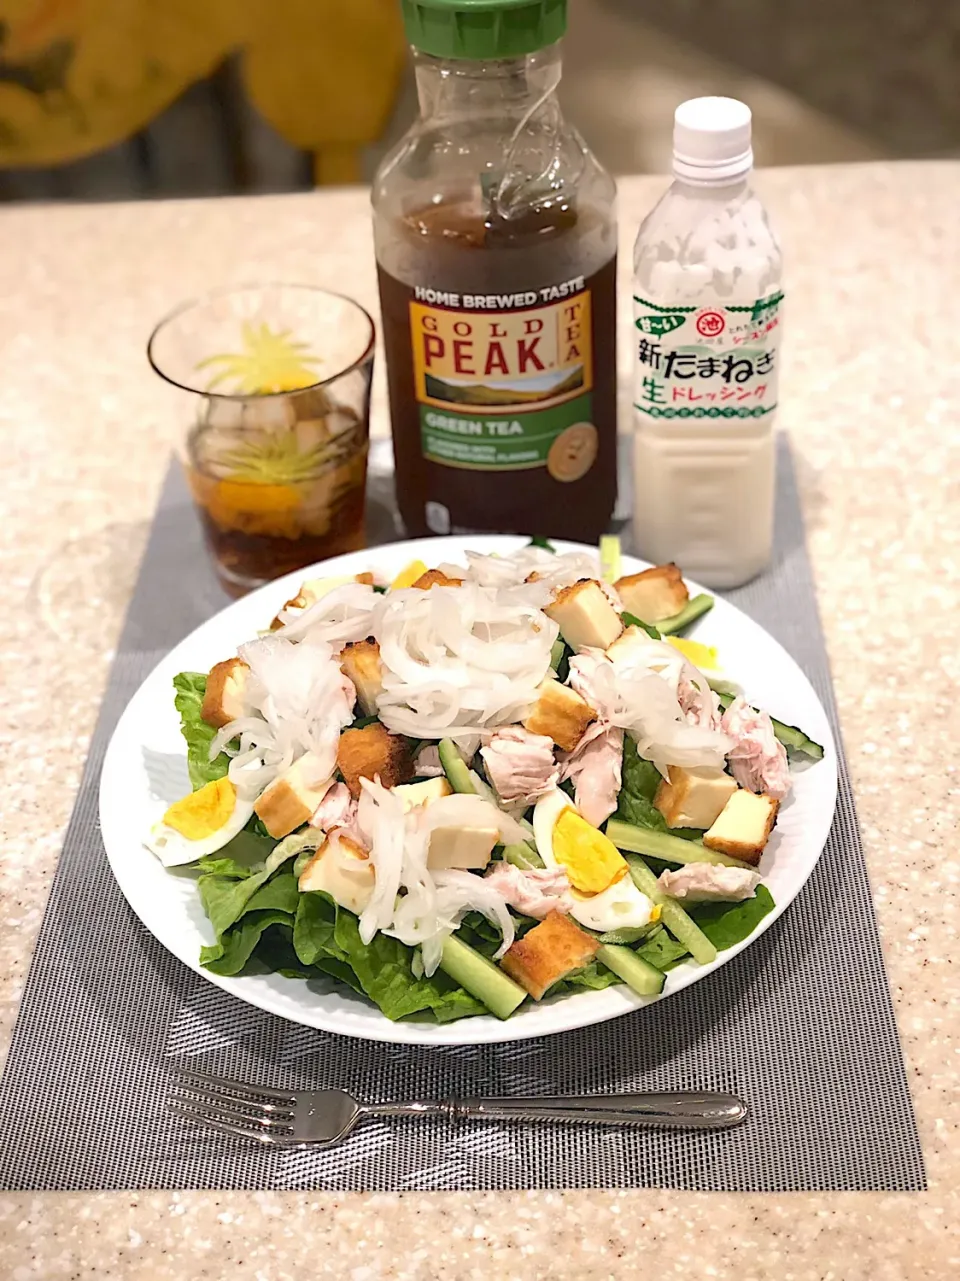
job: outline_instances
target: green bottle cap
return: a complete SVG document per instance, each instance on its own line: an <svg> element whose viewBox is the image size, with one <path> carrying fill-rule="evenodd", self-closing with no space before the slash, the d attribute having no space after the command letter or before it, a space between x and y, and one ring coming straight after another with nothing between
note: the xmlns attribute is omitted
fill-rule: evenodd
<svg viewBox="0 0 960 1281"><path fill-rule="evenodd" d="M473 60L501 59L518 57L537 51L560 39L566 31L567 0L401 0L404 24L408 40L417 50L439 58Z"/></svg>

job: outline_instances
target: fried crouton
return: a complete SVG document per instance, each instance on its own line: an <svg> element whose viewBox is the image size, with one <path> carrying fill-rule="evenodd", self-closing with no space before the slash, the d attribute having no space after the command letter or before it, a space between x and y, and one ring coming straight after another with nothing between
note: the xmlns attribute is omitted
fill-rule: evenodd
<svg viewBox="0 0 960 1281"><path fill-rule="evenodd" d="M239 658L235 657L216 664L209 673L201 709L201 718L206 724L218 729L247 714L246 687L250 672L249 666Z"/></svg>
<svg viewBox="0 0 960 1281"><path fill-rule="evenodd" d="M311 753L306 753L267 787L254 804L254 810L272 837L280 839L310 820L328 790L330 779L319 777L317 773L317 758Z"/></svg>
<svg viewBox="0 0 960 1281"><path fill-rule="evenodd" d="M576 691L555 679L547 677L538 688L538 698L527 718L521 723L531 733L550 737L562 750L571 751L577 746L587 727L596 717L596 712Z"/></svg>
<svg viewBox="0 0 960 1281"><path fill-rule="evenodd" d="M365 571L355 575L355 580L358 584L370 586L375 586L375 582L373 573L369 571Z"/></svg>
<svg viewBox="0 0 960 1281"><path fill-rule="evenodd" d="M737 789L736 781L717 767L697 767L687 769L672 765L669 769L669 780L661 780L654 798L654 806L663 815L668 827L687 827L707 829L716 821L730 798Z"/></svg>
<svg viewBox="0 0 960 1281"><path fill-rule="evenodd" d="M614 586L623 603L625 610L648 624L655 624L680 612L690 598L679 568L673 562L617 579Z"/></svg>
<svg viewBox="0 0 960 1281"><path fill-rule="evenodd" d="M457 587L462 585L463 579L448 576L438 569L431 569L421 575L411 584L414 589L428 590L433 586Z"/></svg>
<svg viewBox="0 0 960 1281"><path fill-rule="evenodd" d="M571 973L582 968L592 960L599 948L598 940L583 931L566 916L554 911L510 947L501 960L501 967L537 1000L541 999L549 987Z"/></svg>
<svg viewBox="0 0 960 1281"><path fill-rule="evenodd" d="M340 654L341 670L352 682L356 689L359 703L364 715L377 715L377 699L382 690L382 670L379 645L372 636L364 640L346 645Z"/></svg>
<svg viewBox="0 0 960 1281"><path fill-rule="evenodd" d="M300 892L320 891L329 895L339 905L359 915L367 905L375 887L375 871L367 852L342 830L334 829L323 844L303 867L298 882Z"/></svg>
<svg viewBox="0 0 960 1281"><path fill-rule="evenodd" d="M605 649L614 642L624 629L620 616L605 594L597 580L583 579L557 592L552 602L543 611L558 624L562 639L575 650L591 647Z"/></svg>
<svg viewBox="0 0 960 1281"><path fill-rule="evenodd" d="M704 845L754 866L758 865L763 851L775 824L780 802L770 795L753 793L744 789L738 789L731 796L717 819L703 837Z"/></svg>
<svg viewBox="0 0 960 1281"><path fill-rule="evenodd" d="M402 736L391 734L381 722L374 722L364 727L345 730L340 737L337 760L339 769L353 797L357 798L361 795L360 777L372 779L377 775L385 789L407 781L413 776L414 767L409 743Z"/></svg>
<svg viewBox="0 0 960 1281"><path fill-rule="evenodd" d="M270 631L280 630L289 619L284 619L283 615L289 610L302 611L316 603L323 591L316 590L326 581L318 579L304 581L298 590L297 594L287 600L270 624Z"/></svg>

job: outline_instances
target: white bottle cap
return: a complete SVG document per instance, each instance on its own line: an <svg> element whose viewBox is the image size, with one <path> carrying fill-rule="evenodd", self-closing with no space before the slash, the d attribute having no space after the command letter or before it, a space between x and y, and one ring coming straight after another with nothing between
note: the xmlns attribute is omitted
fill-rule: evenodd
<svg viewBox="0 0 960 1281"><path fill-rule="evenodd" d="M676 176L686 181L706 185L729 183L749 173L753 164L751 141L751 110L745 103L726 97L701 97L685 101L676 108L673 143L673 169Z"/></svg>

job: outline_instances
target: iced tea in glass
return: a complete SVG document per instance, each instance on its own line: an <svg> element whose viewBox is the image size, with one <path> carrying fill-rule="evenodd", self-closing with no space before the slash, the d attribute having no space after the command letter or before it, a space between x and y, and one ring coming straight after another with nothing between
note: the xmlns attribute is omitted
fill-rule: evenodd
<svg viewBox="0 0 960 1281"><path fill-rule="evenodd" d="M307 286L268 285L225 290L181 307L158 325L149 342L148 355L154 370L182 393L185 428L181 441L183 463L221 583L237 596L267 581L317 561L362 547L374 333L373 321L362 307L344 296Z"/></svg>

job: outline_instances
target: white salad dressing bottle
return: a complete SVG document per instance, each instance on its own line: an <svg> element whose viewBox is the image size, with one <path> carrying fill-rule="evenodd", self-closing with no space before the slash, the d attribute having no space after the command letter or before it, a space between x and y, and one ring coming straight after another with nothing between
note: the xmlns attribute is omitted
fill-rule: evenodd
<svg viewBox="0 0 960 1281"><path fill-rule="evenodd" d="M718 588L740 585L764 568L771 555L775 474L774 430L781 327L781 253L764 208L748 182L752 167L751 114L747 105L729 98L705 97L684 102L675 110L673 185L640 226L634 255L635 463L634 530L638 553L657 563L676 560L691 577Z"/></svg>

